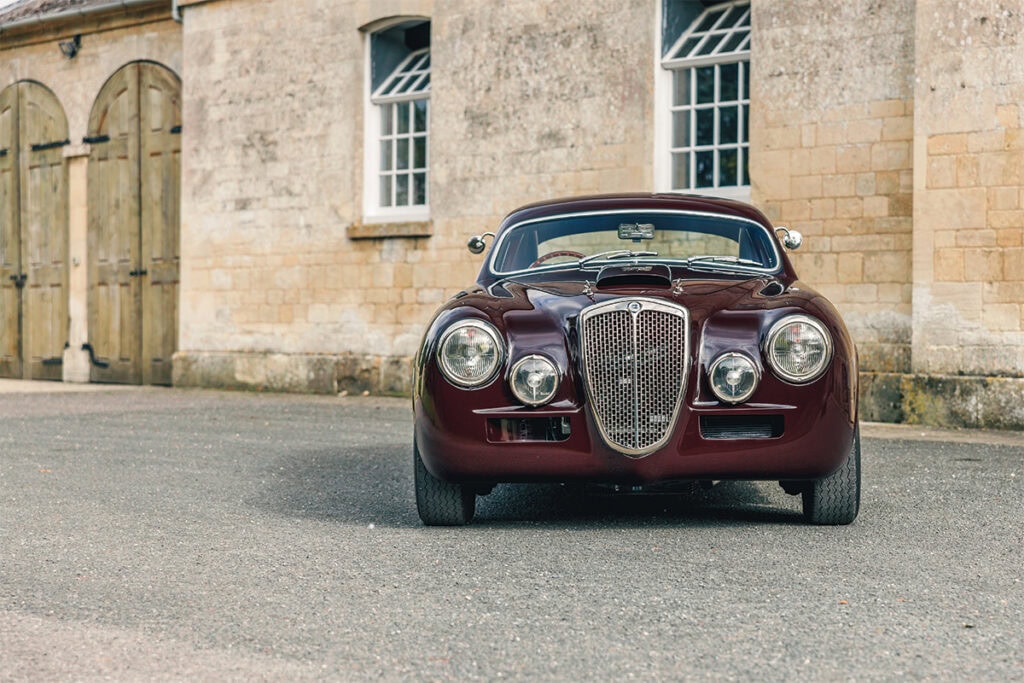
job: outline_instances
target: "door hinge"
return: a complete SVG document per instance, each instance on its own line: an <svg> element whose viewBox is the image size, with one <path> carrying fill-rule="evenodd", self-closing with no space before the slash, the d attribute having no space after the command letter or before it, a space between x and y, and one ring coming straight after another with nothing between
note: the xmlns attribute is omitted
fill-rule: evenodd
<svg viewBox="0 0 1024 683"><path fill-rule="evenodd" d="M109 368L109 362L107 361L101 360L96 357L93 347L88 343L83 343L81 349L88 352L91 365L101 368Z"/></svg>
<svg viewBox="0 0 1024 683"><path fill-rule="evenodd" d="M66 140L31 145L31 151L35 152L58 148L70 144L70 139L64 139Z"/></svg>
<svg viewBox="0 0 1024 683"><path fill-rule="evenodd" d="M96 136L87 136L82 138L82 142L86 144L95 144L109 142L110 139L108 135L98 135Z"/></svg>

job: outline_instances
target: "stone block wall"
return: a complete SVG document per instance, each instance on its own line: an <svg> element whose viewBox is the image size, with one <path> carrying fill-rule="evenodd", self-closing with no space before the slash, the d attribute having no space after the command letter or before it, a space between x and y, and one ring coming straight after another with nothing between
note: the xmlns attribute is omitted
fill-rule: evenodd
<svg viewBox="0 0 1024 683"><path fill-rule="evenodd" d="M916 110L914 120L915 190L914 221L914 369L915 373L1024 377L1024 113L1024 62L1020 58L1024 33L1024 16L1019 3L977 0L969 3L918 2L916 17L917 61Z"/></svg>
<svg viewBox="0 0 1024 683"><path fill-rule="evenodd" d="M776 223L800 230L805 237L803 248L791 255L800 276L836 303L857 342L862 370L904 372L911 367L914 101L913 96L914 4L912 0L883 3L867 0L838 3L816 0L797 3L770 0L753 3L751 138L752 198Z"/></svg>
<svg viewBox="0 0 1024 683"><path fill-rule="evenodd" d="M649 188L654 38L652 7L604 0L578 5L531 0L513 4L452 0L437 15L430 0L266 2L261 0L225 0L184 2L184 95L181 328L174 383L323 391L368 389L401 392L408 389L408 369L426 322L439 303L473 282L482 260L464 249L467 237L495 228L503 215L521 204L558 196ZM431 18L432 70L430 129L430 221L412 232L430 236L373 238L380 233L403 233L406 227L363 224L364 25L396 15Z"/></svg>

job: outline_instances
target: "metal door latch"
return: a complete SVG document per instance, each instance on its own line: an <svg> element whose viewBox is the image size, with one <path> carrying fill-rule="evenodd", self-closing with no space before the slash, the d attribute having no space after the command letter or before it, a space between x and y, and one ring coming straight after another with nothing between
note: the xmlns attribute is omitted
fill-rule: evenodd
<svg viewBox="0 0 1024 683"><path fill-rule="evenodd" d="M148 271L145 269L137 269L129 272L129 275L133 277L138 276L142 276L147 275Z"/></svg>
<svg viewBox="0 0 1024 683"><path fill-rule="evenodd" d="M19 274L11 275L9 279L15 283L16 288L23 288L27 279L27 275L23 273Z"/></svg>

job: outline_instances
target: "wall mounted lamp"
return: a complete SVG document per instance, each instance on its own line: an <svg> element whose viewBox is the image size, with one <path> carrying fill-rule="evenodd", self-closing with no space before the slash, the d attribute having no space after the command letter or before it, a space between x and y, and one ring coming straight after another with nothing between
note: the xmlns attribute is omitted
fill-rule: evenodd
<svg viewBox="0 0 1024 683"><path fill-rule="evenodd" d="M59 47L62 54L68 59L73 59L77 54L79 50L81 41L80 35L75 35L72 39L59 42Z"/></svg>

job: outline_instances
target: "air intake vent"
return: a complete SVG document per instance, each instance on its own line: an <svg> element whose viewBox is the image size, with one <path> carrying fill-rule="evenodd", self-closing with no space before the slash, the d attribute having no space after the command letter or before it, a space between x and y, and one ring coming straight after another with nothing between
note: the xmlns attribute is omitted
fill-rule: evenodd
<svg viewBox="0 0 1024 683"><path fill-rule="evenodd" d="M665 444L670 437L679 412L689 366L688 310L673 303L643 298L623 298L590 307L580 314L581 343L585 383L592 413L605 442L615 450L633 457L648 455Z"/></svg>
<svg viewBox="0 0 1024 683"><path fill-rule="evenodd" d="M702 437L706 439L756 439L777 438L783 434L784 421L782 415L713 415L700 417L700 428Z"/></svg>

